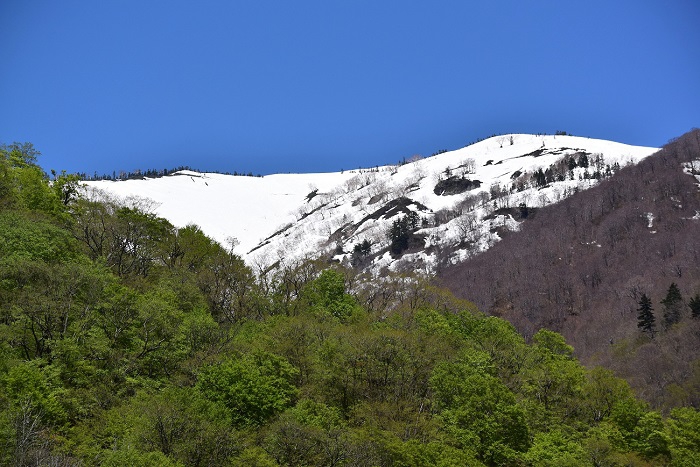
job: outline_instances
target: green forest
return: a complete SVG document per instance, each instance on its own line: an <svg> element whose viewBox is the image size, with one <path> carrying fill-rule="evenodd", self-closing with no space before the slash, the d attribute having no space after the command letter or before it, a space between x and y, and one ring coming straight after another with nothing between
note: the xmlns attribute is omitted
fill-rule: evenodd
<svg viewBox="0 0 700 467"><path fill-rule="evenodd" d="M626 382L603 367L583 367L561 335L543 328L527 341L507 321L487 315L422 278L405 274L374 278L315 259L255 271L230 249L211 240L194 224L178 229L137 202L83 194L78 175L44 172L37 163L39 153L29 142L0 147L0 465L107 466L591 466L700 465L700 412L689 406L662 413L637 398Z"/></svg>

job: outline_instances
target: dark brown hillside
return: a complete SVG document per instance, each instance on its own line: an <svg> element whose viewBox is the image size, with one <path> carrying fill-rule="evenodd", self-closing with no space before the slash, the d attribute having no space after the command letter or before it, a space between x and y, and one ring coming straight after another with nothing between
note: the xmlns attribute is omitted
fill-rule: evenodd
<svg viewBox="0 0 700 467"><path fill-rule="evenodd" d="M636 166L625 168L599 185L539 211L535 218L525 221L520 232L511 234L485 253L442 272L440 280L458 296L474 301L485 311L508 319L527 336L544 327L563 333L585 362L605 364L627 379L648 400L661 408L684 404L700 405L700 319L692 319L687 301L700 292L700 192L697 180L683 171L683 163L700 159L700 130L696 129L671 142ZM664 329L662 303L672 282L678 284L684 301L680 323ZM637 327L638 303L643 293L651 298L658 332L653 340L642 334Z"/></svg>

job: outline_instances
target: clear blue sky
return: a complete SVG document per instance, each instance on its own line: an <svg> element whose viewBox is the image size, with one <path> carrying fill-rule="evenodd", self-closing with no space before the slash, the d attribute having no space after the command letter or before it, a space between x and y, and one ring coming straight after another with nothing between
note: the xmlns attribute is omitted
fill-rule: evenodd
<svg viewBox="0 0 700 467"><path fill-rule="evenodd" d="M189 165L199 169L263 173L332 171L392 163L415 154L427 156L440 149L455 149L494 133L566 131L570 133L656 147L700 124L700 2L695 0L475 1L428 1L332 0L310 1L1 0L0 5L0 142L31 141L43 154L39 161L45 169L101 173Z"/></svg>

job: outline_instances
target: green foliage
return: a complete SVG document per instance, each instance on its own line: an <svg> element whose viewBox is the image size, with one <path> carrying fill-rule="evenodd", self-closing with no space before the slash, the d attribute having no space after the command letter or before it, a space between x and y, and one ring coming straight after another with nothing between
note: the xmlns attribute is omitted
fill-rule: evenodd
<svg viewBox="0 0 700 467"><path fill-rule="evenodd" d="M94 260L101 259L120 276L147 276L155 266L169 259L164 249L171 245L174 228L168 221L134 207L125 206L115 201L107 199L102 202L95 201L79 200L71 208L73 213L69 225L73 236L87 247L87 254Z"/></svg>
<svg viewBox="0 0 700 467"><path fill-rule="evenodd" d="M20 259L29 260L38 260L50 263L73 260L79 256L78 247L74 242L68 232L44 220L9 211L10 212L0 212L0 263L5 263L9 261Z"/></svg>
<svg viewBox="0 0 700 467"><path fill-rule="evenodd" d="M294 407L287 410L271 425L265 444L276 461L282 465L334 465L341 461L347 454L349 441L345 429L345 425L339 410L307 399L301 401Z"/></svg>
<svg viewBox="0 0 700 467"><path fill-rule="evenodd" d="M533 336L533 345L529 356L529 360L521 373L523 392L528 396L525 405L530 425L539 429L546 431L558 425L576 422L581 414L579 401L582 397L582 391L585 380L585 373L583 368L573 357L573 348L566 344L562 336L546 329L542 329Z"/></svg>
<svg viewBox="0 0 700 467"><path fill-rule="evenodd" d="M403 467L436 466L444 467L463 466L476 467L485 465L477 459L471 449L461 449L438 442L434 442L422 443L414 439L402 441L392 436L384 442L382 446L391 459L391 465Z"/></svg>
<svg viewBox="0 0 700 467"><path fill-rule="evenodd" d="M10 409L25 411L32 411L37 414L41 422L48 425L61 425L67 421L67 412L61 401L61 396L64 392L60 385L54 368L41 365L41 361L36 360L28 362L23 362L9 369L8 373L1 378L0 383L4 393L10 404Z"/></svg>
<svg viewBox="0 0 700 467"><path fill-rule="evenodd" d="M5 144L0 145L0 154L4 159L8 161L10 166L16 168L25 168L31 166L36 166L38 158L41 154L38 150L35 149L32 143L27 142L23 143L15 142L9 145Z"/></svg>
<svg viewBox="0 0 700 467"><path fill-rule="evenodd" d="M318 278L308 283L304 288L301 296L304 301L318 316L329 315L343 322L355 317L360 313L355 299L345 291L345 277L340 273L331 269L327 269L321 273Z"/></svg>
<svg viewBox="0 0 700 467"><path fill-rule="evenodd" d="M637 424L631 438L630 443L631 450L635 451L645 458L650 459L658 459L663 458L669 454L667 443L667 439L664 433L664 427L661 415L657 412L650 411L642 415Z"/></svg>
<svg viewBox="0 0 700 467"><path fill-rule="evenodd" d="M115 214L115 223L110 232L112 237L109 251L107 255L108 263L114 266L118 275L136 274L144 276L148 274L152 265L158 258L160 253L159 248L160 243L166 241L173 232L173 227L167 220L158 217L151 213L147 213L134 208L126 207L120 207Z"/></svg>
<svg viewBox="0 0 700 467"><path fill-rule="evenodd" d="M230 463L230 467L278 467L279 465L263 448L256 446L252 446L247 448L238 456L232 459Z"/></svg>
<svg viewBox="0 0 700 467"><path fill-rule="evenodd" d="M489 355L499 376L510 388L518 384L519 376L526 363L526 359L528 352L524 338L518 334L513 325L504 320L493 317L479 317L467 312L463 312L452 319L452 325L466 341L465 344Z"/></svg>
<svg viewBox="0 0 700 467"><path fill-rule="evenodd" d="M258 288L252 271L238 255L226 250L217 244L208 244L201 238L197 232L190 231L183 237L197 246L193 255L185 254L184 258L189 268L200 271L197 275L197 281L200 288L206 298L215 317L221 322L236 323L244 319L258 317L262 311L263 306L260 299Z"/></svg>
<svg viewBox="0 0 700 467"><path fill-rule="evenodd" d="M167 251L169 252L168 262L172 267L179 266L184 268L189 271L198 272L205 271L206 265L211 262L213 258L223 253L221 245L205 235L198 226L191 224L185 227L178 229L172 238L173 243Z"/></svg>
<svg viewBox="0 0 700 467"><path fill-rule="evenodd" d="M49 213L57 211L60 205L59 200L55 193L48 184L48 178L41 168L37 166L27 166L13 170L19 187L20 201L23 207L30 210L41 211Z"/></svg>
<svg viewBox="0 0 700 467"><path fill-rule="evenodd" d="M54 178L51 186L58 200L65 206L76 200L80 192L80 183L81 177L77 174L68 174L64 170L57 176L55 171L52 171Z"/></svg>
<svg viewBox="0 0 700 467"><path fill-rule="evenodd" d="M181 467L183 464L173 461L161 452L143 452L128 446L122 448L104 451L101 461L101 465L109 467L135 466L152 467Z"/></svg>
<svg viewBox="0 0 700 467"><path fill-rule="evenodd" d="M378 283L322 262L304 261L254 273L232 249L218 244L193 225L178 229L148 211L144 203L82 197L75 178L62 172L51 182L36 165L36 152L30 144L0 147L0 465L342 465L698 465L700 421L695 409L676 409L666 418L635 398L629 386L607 369L582 367L561 335L542 329L527 343L509 322L480 314L473 306L413 276L391 274ZM401 236L417 228L417 219L407 216L395 224ZM680 294L669 289L663 308L683 304ZM691 402L694 385L677 388ZM356 255L369 254L369 244L359 244ZM688 302L693 313L697 295Z"/></svg>
<svg viewBox="0 0 700 467"><path fill-rule="evenodd" d="M18 202L18 188L14 172L7 157L0 157L0 209L5 209L15 207ZM0 155L5 156L5 154L0 154Z"/></svg>
<svg viewBox="0 0 700 467"><path fill-rule="evenodd" d="M619 378L615 377L612 371L599 367L596 367L586 372L586 380L582 387L581 418L591 424L598 423L610 418L614 412L621 406L634 403L634 395L627 382Z"/></svg>
<svg viewBox="0 0 700 467"><path fill-rule="evenodd" d="M201 393L193 388L168 388L158 393L141 392L127 403L106 413L103 427L99 435L99 439L105 441L109 440L110 448L94 454L108 461L115 461L123 456L136 456L140 453L147 453L155 459L165 458L177 465L223 465L227 459L241 450L237 433L230 428L230 422L224 410L216 404L205 399ZM115 458L112 452L116 449L121 454Z"/></svg>
<svg viewBox="0 0 700 467"><path fill-rule="evenodd" d="M559 334L546 329L541 329L532 338L535 348L542 357L545 358L571 360L573 356L573 348L566 343L564 338Z"/></svg>
<svg viewBox="0 0 700 467"><path fill-rule="evenodd" d="M506 464L517 458L517 453L525 451L529 443L529 435L524 413L516 401L515 395L495 376L495 369L488 355L482 352L471 351L464 353L458 361L453 363L438 363L430 379L431 387L434 393L436 405L447 426L448 431L460 447L474 449L478 459L489 464Z"/></svg>
<svg viewBox="0 0 700 467"><path fill-rule="evenodd" d="M102 289L109 280L101 267L90 264L68 262L53 264L37 261L16 260L0 265L0 302L3 312L3 320L0 324L0 335L8 336L9 342L27 358L51 358L52 350L59 341L69 338L81 340L88 336L84 333L91 325L90 312L100 299Z"/></svg>
<svg viewBox="0 0 700 467"><path fill-rule="evenodd" d="M291 405L298 394L298 390L292 383L298 371L281 357L268 353L259 353L225 361L217 365L202 368L196 387L209 399L220 403L227 409L234 427L260 426L273 416Z"/></svg>
<svg viewBox="0 0 700 467"><path fill-rule="evenodd" d="M578 439L573 438L565 434L558 430L540 433L535 436L531 447L525 455L524 458L529 465L547 467L574 467L588 464L588 454Z"/></svg>
<svg viewBox="0 0 700 467"><path fill-rule="evenodd" d="M5 208L20 209L44 213L59 217L63 217L65 213L65 206L76 197L78 190L78 176L74 174L67 174L63 172L50 185L47 175L37 164L37 159L40 154L31 143L15 143L0 146L0 209Z"/></svg>
<svg viewBox="0 0 700 467"><path fill-rule="evenodd" d="M672 410L668 423L667 433L668 439L668 445L672 460L671 465L676 466L695 466L700 465L700 413L695 409L689 408L680 408Z"/></svg>

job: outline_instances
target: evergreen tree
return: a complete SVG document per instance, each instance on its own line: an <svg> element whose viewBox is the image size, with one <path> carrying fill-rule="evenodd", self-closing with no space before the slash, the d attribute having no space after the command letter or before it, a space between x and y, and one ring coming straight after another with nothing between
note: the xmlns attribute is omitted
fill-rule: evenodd
<svg viewBox="0 0 700 467"><path fill-rule="evenodd" d="M665 327L667 328L679 322L681 317L682 301L682 297L678 286L674 283L672 283L669 288L666 297L660 302L664 307L663 318Z"/></svg>
<svg viewBox="0 0 700 467"><path fill-rule="evenodd" d="M588 158L586 154L582 154L579 158L578 162L578 166L584 168L588 168L589 166L589 162Z"/></svg>
<svg viewBox="0 0 700 467"><path fill-rule="evenodd" d="M360 250L363 255L369 255L371 252L371 243L366 238L362 243L360 247Z"/></svg>
<svg viewBox="0 0 700 467"><path fill-rule="evenodd" d="M538 187L542 187L546 185L546 176L542 169L540 168L534 173L536 185Z"/></svg>
<svg viewBox="0 0 700 467"><path fill-rule="evenodd" d="M351 257L351 262L353 266L356 266L362 264L364 260L371 252L371 244L366 238L363 242L355 244L353 250Z"/></svg>
<svg viewBox="0 0 700 467"><path fill-rule="evenodd" d="M655 330L655 318L653 312L652 303L650 299L644 293L639 301L638 316L638 326L642 332L648 333L653 338Z"/></svg>
<svg viewBox="0 0 700 467"><path fill-rule="evenodd" d="M690 308L691 312L691 316L694 318L700 318L700 294L696 294L693 298L691 298L688 304Z"/></svg>
<svg viewBox="0 0 700 467"><path fill-rule="evenodd" d="M411 222L408 216L403 216L393 222L389 232L389 238L391 242L390 249L392 253L397 255L402 253L404 250L408 249L408 245L411 229Z"/></svg>

